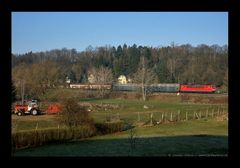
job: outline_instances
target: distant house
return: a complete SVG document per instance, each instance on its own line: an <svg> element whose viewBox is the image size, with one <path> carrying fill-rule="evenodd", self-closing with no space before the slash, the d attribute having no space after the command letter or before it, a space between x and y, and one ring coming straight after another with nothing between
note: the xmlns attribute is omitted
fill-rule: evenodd
<svg viewBox="0 0 240 168"><path fill-rule="evenodd" d="M70 84L71 81L68 77L67 75L66 79L66 83Z"/></svg>
<svg viewBox="0 0 240 168"><path fill-rule="evenodd" d="M95 83L96 81L96 79L93 74L90 74L88 77L88 82L91 83Z"/></svg>
<svg viewBox="0 0 240 168"><path fill-rule="evenodd" d="M129 78L128 78L124 75L120 75L118 78L118 83L121 84L125 84L130 83L133 81Z"/></svg>

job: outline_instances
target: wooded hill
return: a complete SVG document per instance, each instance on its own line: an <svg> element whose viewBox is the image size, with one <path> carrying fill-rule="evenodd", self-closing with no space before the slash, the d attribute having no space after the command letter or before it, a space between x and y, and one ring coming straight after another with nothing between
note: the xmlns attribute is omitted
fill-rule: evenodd
<svg viewBox="0 0 240 168"><path fill-rule="evenodd" d="M36 84L48 87L54 87L58 85L63 85L66 81L66 77L70 78L72 83L86 83L89 69L93 68L106 67L112 70L113 78L116 80L121 74L130 77L137 72L140 60L140 57L144 57L147 63L147 67L151 69L155 74L159 83L181 83L213 84L219 87L227 89L228 77L228 46L213 45L209 46L204 44L199 45L195 47L189 44L179 45L173 43L169 46L163 47L154 47L138 46L135 44L131 46L124 45L116 47L110 46L98 47L94 48L90 46L84 51L78 53L76 49L54 49L49 51L37 52L30 52L18 55L12 53L12 78L15 84L19 86L19 81L24 79L26 85Z"/></svg>

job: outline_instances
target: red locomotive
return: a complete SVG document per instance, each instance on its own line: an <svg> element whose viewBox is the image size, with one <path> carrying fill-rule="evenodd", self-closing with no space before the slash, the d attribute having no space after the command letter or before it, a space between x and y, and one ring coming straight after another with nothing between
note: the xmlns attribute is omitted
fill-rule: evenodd
<svg viewBox="0 0 240 168"><path fill-rule="evenodd" d="M189 84L187 85L180 85L180 92L192 92L211 93L215 92L217 89L214 85L208 84L203 85L195 84Z"/></svg>

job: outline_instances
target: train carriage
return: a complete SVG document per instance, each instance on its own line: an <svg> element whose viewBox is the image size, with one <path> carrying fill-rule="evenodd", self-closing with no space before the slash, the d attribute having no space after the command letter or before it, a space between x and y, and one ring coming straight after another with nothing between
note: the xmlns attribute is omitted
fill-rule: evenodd
<svg viewBox="0 0 240 168"><path fill-rule="evenodd" d="M176 83L163 83L159 84L153 84L148 86L149 90L152 92L179 92L180 84Z"/></svg>

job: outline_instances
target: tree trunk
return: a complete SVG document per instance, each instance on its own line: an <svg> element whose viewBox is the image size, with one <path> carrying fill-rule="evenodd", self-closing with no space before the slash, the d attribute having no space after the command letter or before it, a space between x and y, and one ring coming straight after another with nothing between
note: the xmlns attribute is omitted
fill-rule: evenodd
<svg viewBox="0 0 240 168"><path fill-rule="evenodd" d="M143 101L146 101L146 97L144 85L142 82L142 91Z"/></svg>

